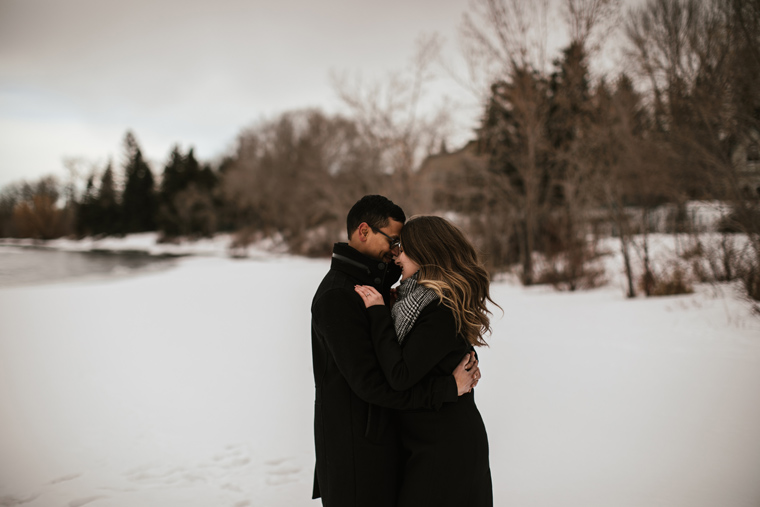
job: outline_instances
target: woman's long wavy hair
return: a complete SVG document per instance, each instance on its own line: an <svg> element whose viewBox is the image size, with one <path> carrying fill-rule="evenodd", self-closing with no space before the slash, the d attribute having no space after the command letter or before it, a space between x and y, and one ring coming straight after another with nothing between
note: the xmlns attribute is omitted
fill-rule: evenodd
<svg viewBox="0 0 760 507"><path fill-rule="evenodd" d="M451 309L454 315L458 331L472 346L483 346L487 344L483 337L491 332L490 321L487 300L497 306L489 296L489 276L479 259L475 248L459 229L444 218L433 216L417 216L410 219L404 226L400 235L401 247L406 255L420 267L417 279L418 283L435 291L445 306Z"/></svg>

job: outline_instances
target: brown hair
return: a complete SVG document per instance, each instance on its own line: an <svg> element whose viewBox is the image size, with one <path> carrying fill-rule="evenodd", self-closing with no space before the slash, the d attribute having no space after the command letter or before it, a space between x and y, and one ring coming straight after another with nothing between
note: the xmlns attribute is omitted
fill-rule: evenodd
<svg viewBox="0 0 760 507"><path fill-rule="evenodd" d="M489 294L489 276L479 259L476 251L472 244L458 228L444 218L433 216L417 216L410 219L404 226L400 234L401 246L405 254L419 266L418 283L435 291L445 306L451 309L454 315L458 332L473 346L488 345L482 336L491 332L489 315L492 313L487 309L486 302L490 301L498 307Z"/></svg>

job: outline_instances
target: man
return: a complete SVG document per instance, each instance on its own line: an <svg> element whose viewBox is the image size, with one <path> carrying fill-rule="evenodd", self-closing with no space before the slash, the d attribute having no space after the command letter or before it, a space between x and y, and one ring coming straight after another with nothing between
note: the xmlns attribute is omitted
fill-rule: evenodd
<svg viewBox="0 0 760 507"><path fill-rule="evenodd" d="M395 505L399 481L403 472L397 433L390 409L436 408L445 402L456 402L458 396L471 388L478 372L476 361L469 364L467 355L451 376L426 379L407 391L395 391L388 385L375 355L370 336L369 322L364 303L354 290L355 285L373 285L388 302L391 286L400 278L400 270L393 262L393 255L398 254L398 238L406 217L401 208L383 196L372 195L364 197L353 206L347 217L348 243L335 243L330 270L320 284L312 303L312 347L315 384L315 435L316 463L313 498L321 498L325 507L391 507Z"/></svg>

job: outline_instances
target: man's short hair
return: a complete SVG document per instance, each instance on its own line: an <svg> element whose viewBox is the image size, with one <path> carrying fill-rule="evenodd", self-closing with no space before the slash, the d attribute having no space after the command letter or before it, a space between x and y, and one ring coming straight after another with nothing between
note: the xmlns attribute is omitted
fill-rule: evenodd
<svg viewBox="0 0 760 507"><path fill-rule="evenodd" d="M349 240L352 234L359 226L362 222L366 222L369 226L375 229L379 229L388 225L390 218L403 224L406 219L405 215L401 207L395 204L386 197L379 195L366 195L353 205L347 216L347 232Z"/></svg>

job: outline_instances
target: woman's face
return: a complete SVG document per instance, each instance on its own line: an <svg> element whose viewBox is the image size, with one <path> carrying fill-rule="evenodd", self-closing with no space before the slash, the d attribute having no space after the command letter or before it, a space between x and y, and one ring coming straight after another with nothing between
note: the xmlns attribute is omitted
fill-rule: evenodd
<svg viewBox="0 0 760 507"><path fill-rule="evenodd" d="M420 269L419 265L412 260L404 253L403 249L400 245L399 250L399 254L395 256L394 260L397 265L401 267L402 271L402 275L401 279L404 280L412 276Z"/></svg>

